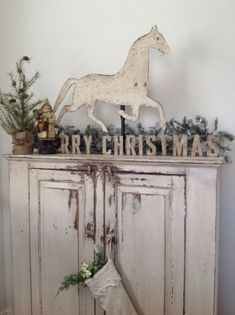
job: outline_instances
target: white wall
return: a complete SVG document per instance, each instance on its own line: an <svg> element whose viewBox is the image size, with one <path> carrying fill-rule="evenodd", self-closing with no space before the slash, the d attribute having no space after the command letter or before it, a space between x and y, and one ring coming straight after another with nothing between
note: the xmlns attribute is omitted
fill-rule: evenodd
<svg viewBox="0 0 235 315"><path fill-rule="evenodd" d="M24 54L34 57L29 69L38 69L42 75L35 87L35 91L40 98L48 97L53 104L61 86L68 77L79 77L89 73L112 73L118 70L124 62L130 46L135 39L148 31L152 25L157 24L167 40L172 50L171 56L161 57L155 52L151 52L150 84L150 94L163 102L168 120L173 116L180 119L185 115L194 117L198 113L206 117L211 123L215 117L219 118L220 127L235 134L235 51L235 0L177 0L79 0L0 0L0 88L7 91L9 84L6 73L13 69L16 60ZM235 213L234 209L235 199L235 163L223 166L221 185L220 263L219 308L219 315L234 315L235 305ZM0 168L1 174L1 227L4 237L0 244L1 248L4 240L5 256L0 250L0 311L3 307L4 289L6 293L5 306L11 307L10 264L10 241L8 207L8 192L7 163L1 158ZM10 152L10 138L1 131L0 136L0 153ZM117 119L117 108L107 109L100 114L106 122ZM82 110L73 116L67 116L67 121L75 121L79 128L89 122L81 124L86 111ZM158 115L153 111L141 114L141 120L150 125L155 123ZM5 284L2 280L3 267L5 264ZM232 157L235 162L235 144L233 145ZM110 114L115 111L116 115Z"/></svg>

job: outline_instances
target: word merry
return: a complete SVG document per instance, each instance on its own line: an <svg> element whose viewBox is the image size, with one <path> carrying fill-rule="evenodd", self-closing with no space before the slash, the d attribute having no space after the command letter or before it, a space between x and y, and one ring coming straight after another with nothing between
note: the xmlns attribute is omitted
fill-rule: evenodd
<svg viewBox="0 0 235 315"><path fill-rule="evenodd" d="M124 141L123 136L114 136L106 135L102 137L102 154L107 155L140 155L138 156L146 155L151 156L158 155L167 156L169 152L167 152L167 143L165 134L159 137L154 135L145 135L147 136L140 135L136 136L132 135L125 135L125 152L124 149ZM206 155L208 157L215 157L219 156L220 150L219 146L215 141L215 137L211 135L208 136L206 142L201 143L199 135L195 135L191 147L188 146L188 139L187 135L173 135L173 142L171 151L174 156L187 156L189 155L193 157ZM71 140L71 146L70 144L68 135L62 134L61 137L61 153L66 154L81 154L81 139L84 142L86 154L91 154L92 136L82 135L72 135ZM156 143L157 139L161 145L161 149L158 153Z"/></svg>

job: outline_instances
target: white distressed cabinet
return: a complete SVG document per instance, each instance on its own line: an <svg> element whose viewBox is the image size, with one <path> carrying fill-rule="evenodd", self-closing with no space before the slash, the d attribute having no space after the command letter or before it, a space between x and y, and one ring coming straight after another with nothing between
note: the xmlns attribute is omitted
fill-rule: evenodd
<svg viewBox="0 0 235 315"><path fill-rule="evenodd" d="M137 309L139 315L217 315L217 266L218 186L219 168L223 161L223 158L201 158L145 157L85 156L56 155L52 156L12 156L7 156L9 161L10 183L13 280L13 304L14 315L103 315L101 308L93 299L87 288L72 288L55 297L60 282L65 275L77 272L82 262L93 260L93 245L102 243L106 234L114 233L115 237L112 254L127 291Z"/></svg>

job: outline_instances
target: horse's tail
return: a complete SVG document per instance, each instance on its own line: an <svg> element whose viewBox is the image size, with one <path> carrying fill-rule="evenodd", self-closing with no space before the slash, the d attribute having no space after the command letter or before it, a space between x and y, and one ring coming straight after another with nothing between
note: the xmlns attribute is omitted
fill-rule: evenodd
<svg viewBox="0 0 235 315"><path fill-rule="evenodd" d="M63 100L67 92L70 88L73 85L77 83L78 79L73 79L71 78L66 81L61 89L59 94L56 100L54 107L54 112L56 112L56 111Z"/></svg>

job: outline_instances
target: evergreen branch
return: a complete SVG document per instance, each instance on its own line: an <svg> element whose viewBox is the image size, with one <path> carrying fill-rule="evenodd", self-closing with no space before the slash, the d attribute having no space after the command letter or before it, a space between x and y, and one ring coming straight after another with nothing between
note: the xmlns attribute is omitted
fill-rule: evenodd
<svg viewBox="0 0 235 315"><path fill-rule="evenodd" d="M25 83L25 77L23 73L22 64L22 57L19 62L16 63L16 67L19 78L19 84L20 82L19 91L21 90L21 93L24 92L25 86L24 87Z"/></svg>
<svg viewBox="0 0 235 315"><path fill-rule="evenodd" d="M8 97L10 99L15 99L19 100L20 99L19 95L11 93L4 93L4 95Z"/></svg>
<svg viewBox="0 0 235 315"><path fill-rule="evenodd" d="M11 117L7 115L6 114L2 109L0 106L0 110L1 114L0 119L1 123L3 123L5 125L11 127L9 128L14 128L14 122L13 122Z"/></svg>
<svg viewBox="0 0 235 315"><path fill-rule="evenodd" d="M10 73L9 74L11 81L13 87L16 93L17 96L19 92L19 88L17 86L17 78L15 78L13 73L12 72Z"/></svg>
<svg viewBox="0 0 235 315"><path fill-rule="evenodd" d="M221 131L216 134L224 138L225 138L230 141L233 141L235 138L235 136L232 134L228 132L224 131Z"/></svg>
<svg viewBox="0 0 235 315"><path fill-rule="evenodd" d="M28 109L27 107L26 112L31 112L34 108L35 110L35 106L36 107L42 103L41 99L40 101L39 99L38 101L28 106Z"/></svg>
<svg viewBox="0 0 235 315"><path fill-rule="evenodd" d="M13 118L17 123L19 117L21 114L20 112L21 110L18 105L17 103L14 108L12 105L11 107L11 105L7 99L5 99L4 103L2 105L4 109L6 114L7 114L9 118Z"/></svg>
<svg viewBox="0 0 235 315"><path fill-rule="evenodd" d="M65 276L61 284L58 289L56 296L62 291L66 289L67 291L69 288L69 287L77 285L82 284L84 283L84 279L82 278L80 274L72 274L68 276Z"/></svg>
<svg viewBox="0 0 235 315"><path fill-rule="evenodd" d="M13 115L16 114L14 115L19 115L20 108L18 103L14 100L14 101L13 103L11 98L10 101L7 96L4 93L2 96L2 105L5 109L7 111L11 111Z"/></svg>
<svg viewBox="0 0 235 315"><path fill-rule="evenodd" d="M27 82L27 88L30 88L39 77L40 77L39 72L36 72L32 78Z"/></svg>

